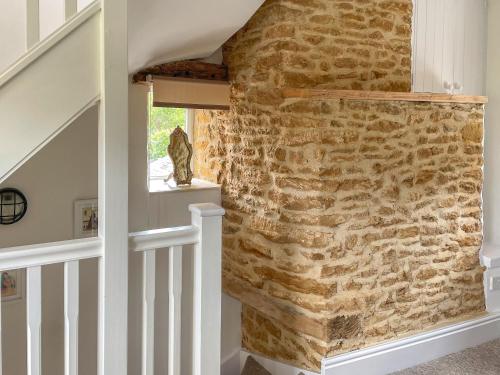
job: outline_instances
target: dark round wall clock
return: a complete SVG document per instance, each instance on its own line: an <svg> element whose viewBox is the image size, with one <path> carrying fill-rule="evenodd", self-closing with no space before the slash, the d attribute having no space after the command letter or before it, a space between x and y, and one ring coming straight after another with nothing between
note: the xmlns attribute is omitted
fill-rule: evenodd
<svg viewBox="0 0 500 375"><path fill-rule="evenodd" d="M23 193L16 189L10 188L0 189L0 225L8 225L13 224L19 221L23 218L26 213L27 209L27 200Z"/></svg>

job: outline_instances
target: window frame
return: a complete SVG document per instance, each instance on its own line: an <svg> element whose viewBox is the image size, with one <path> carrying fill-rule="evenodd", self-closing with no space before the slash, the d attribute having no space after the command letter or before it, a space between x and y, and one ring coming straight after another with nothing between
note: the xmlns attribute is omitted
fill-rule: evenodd
<svg viewBox="0 0 500 375"><path fill-rule="evenodd" d="M151 139L151 112L153 107L154 107L152 99L152 92L149 97L148 114L148 121L147 128L148 126L147 137L147 174L148 190L150 187L150 181L158 181L162 180L166 182L166 180L169 176L169 174L158 176L151 176L151 172L150 168L152 160L150 159ZM174 108L180 108L186 111L185 117L185 121L183 130L187 133L189 142L193 145L193 140L195 117L195 109L192 108L176 107ZM191 169L193 170L194 165L193 158L191 160Z"/></svg>

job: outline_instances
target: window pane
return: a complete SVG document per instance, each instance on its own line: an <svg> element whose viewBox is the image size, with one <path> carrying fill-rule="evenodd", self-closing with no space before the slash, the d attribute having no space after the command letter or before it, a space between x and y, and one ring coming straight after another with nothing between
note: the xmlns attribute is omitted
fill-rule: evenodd
<svg viewBox="0 0 500 375"><path fill-rule="evenodd" d="M149 143L149 170L150 178L166 178L169 174L173 172L173 166L168 155L167 149L170 142L170 135L174 130L178 126L185 130L187 109L177 108L151 107L150 116Z"/></svg>

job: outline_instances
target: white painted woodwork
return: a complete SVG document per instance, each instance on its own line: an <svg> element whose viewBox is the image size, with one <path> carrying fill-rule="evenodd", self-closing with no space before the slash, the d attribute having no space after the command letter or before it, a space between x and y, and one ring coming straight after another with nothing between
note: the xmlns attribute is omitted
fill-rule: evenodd
<svg viewBox="0 0 500 375"><path fill-rule="evenodd" d="M0 375L4 374L3 373L3 349L2 351L3 346L2 345L3 337L2 326L3 328L2 315L2 302L0 297Z"/></svg>
<svg viewBox="0 0 500 375"><path fill-rule="evenodd" d="M86 239L80 239L43 244L31 245L0 249L0 271L32 267L79 260L99 257L103 255L102 240L99 238L90 238Z"/></svg>
<svg viewBox="0 0 500 375"><path fill-rule="evenodd" d="M427 362L446 355L479 345L486 342L500 338L500 314L490 314L475 319L451 325L408 337L387 342L322 360L322 375L351 375L355 374L372 375L384 375Z"/></svg>
<svg viewBox="0 0 500 375"><path fill-rule="evenodd" d="M182 311L181 307L182 287L182 246L174 246L169 248L169 340L168 363L168 375L181 375L181 339Z"/></svg>
<svg viewBox="0 0 500 375"><path fill-rule="evenodd" d="M413 31L413 92L447 92L445 81L450 85L455 85L454 92L472 95L483 95L485 91L486 47L486 0L414 0Z"/></svg>
<svg viewBox="0 0 500 375"><path fill-rule="evenodd" d="M0 133L9 135L9 142L4 142L0 151L0 183L4 180L42 147L52 139L79 115L99 98L99 38L100 32L98 4L75 17L57 33L34 49L14 66L0 76Z"/></svg>
<svg viewBox="0 0 500 375"><path fill-rule="evenodd" d="M26 45L28 49L32 47L39 42L40 38L40 17L39 0L27 0L27 16L26 14L27 22L27 36Z"/></svg>
<svg viewBox="0 0 500 375"><path fill-rule="evenodd" d="M156 251L154 250L148 250L143 252L143 313L142 322L143 326L142 341L142 375L154 375L155 331L155 302L156 258Z"/></svg>
<svg viewBox="0 0 500 375"><path fill-rule="evenodd" d="M194 333L192 354L193 364L198 363L194 375L220 373L221 307L221 253L222 217L224 210L214 203L189 205L193 225L132 233L129 236L130 251L143 252L143 316L142 375L150 375L154 369L154 332L155 272L154 253L169 247L169 286L168 375L182 375L181 343L182 311L181 306L182 298L182 259L183 245L195 244L194 295Z"/></svg>
<svg viewBox="0 0 500 375"><path fill-rule="evenodd" d="M41 340L42 296L42 289L41 266L27 268L26 304L27 308L27 375L41 375Z"/></svg>
<svg viewBox="0 0 500 375"><path fill-rule="evenodd" d="M100 261L99 300L98 375L126 374L128 359L127 355L128 325L127 315L128 309L128 259L129 255L128 242L128 95L127 42L127 3L121 0L103 0L101 17L100 36L101 77L101 84L100 88L101 98L99 128L99 234L104 240L104 254Z"/></svg>
<svg viewBox="0 0 500 375"><path fill-rule="evenodd" d="M77 13L78 9L78 1L76 0L65 0L65 17L67 21L69 19Z"/></svg>
<svg viewBox="0 0 500 375"><path fill-rule="evenodd" d="M195 226L191 225L189 226L185 226L143 231L129 234L129 245L131 251L141 251L153 249L160 249L170 247L196 243L198 240L198 235L199 229Z"/></svg>
<svg viewBox="0 0 500 375"><path fill-rule="evenodd" d="M45 40L43 40L13 65L9 67L6 71L0 73L0 87L4 85L22 71L59 43L75 30L85 23L97 13L101 10L101 5L99 1L97 1L80 13L78 16L64 24L64 26L55 33Z"/></svg>
<svg viewBox="0 0 500 375"><path fill-rule="evenodd" d="M212 204L195 204L189 206L192 216L192 224L199 227L199 241L195 246L194 282L193 347L193 374L197 375L206 374L216 374L220 372L221 309L221 263L222 217L224 210L219 206Z"/></svg>
<svg viewBox="0 0 500 375"><path fill-rule="evenodd" d="M64 347L65 355L65 370L64 375L78 375L78 348L79 306L79 261L72 261L64 263L64 306L65 328L65 343Z"/></svg>

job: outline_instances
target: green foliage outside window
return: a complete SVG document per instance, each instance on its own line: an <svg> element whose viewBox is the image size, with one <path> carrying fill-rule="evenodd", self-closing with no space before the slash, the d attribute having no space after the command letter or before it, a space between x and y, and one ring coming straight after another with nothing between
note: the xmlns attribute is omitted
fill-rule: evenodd
<svg viewBox="0 0 500 375"><path fill-rule="evenodd" d="M167 149L170 142L170 135L177 126L178 126L185 130L186 116L186 110L182 108L175 108L155 107L151 106L150 117L149 142L149 160L155 160L167 156Z"/></svg>

